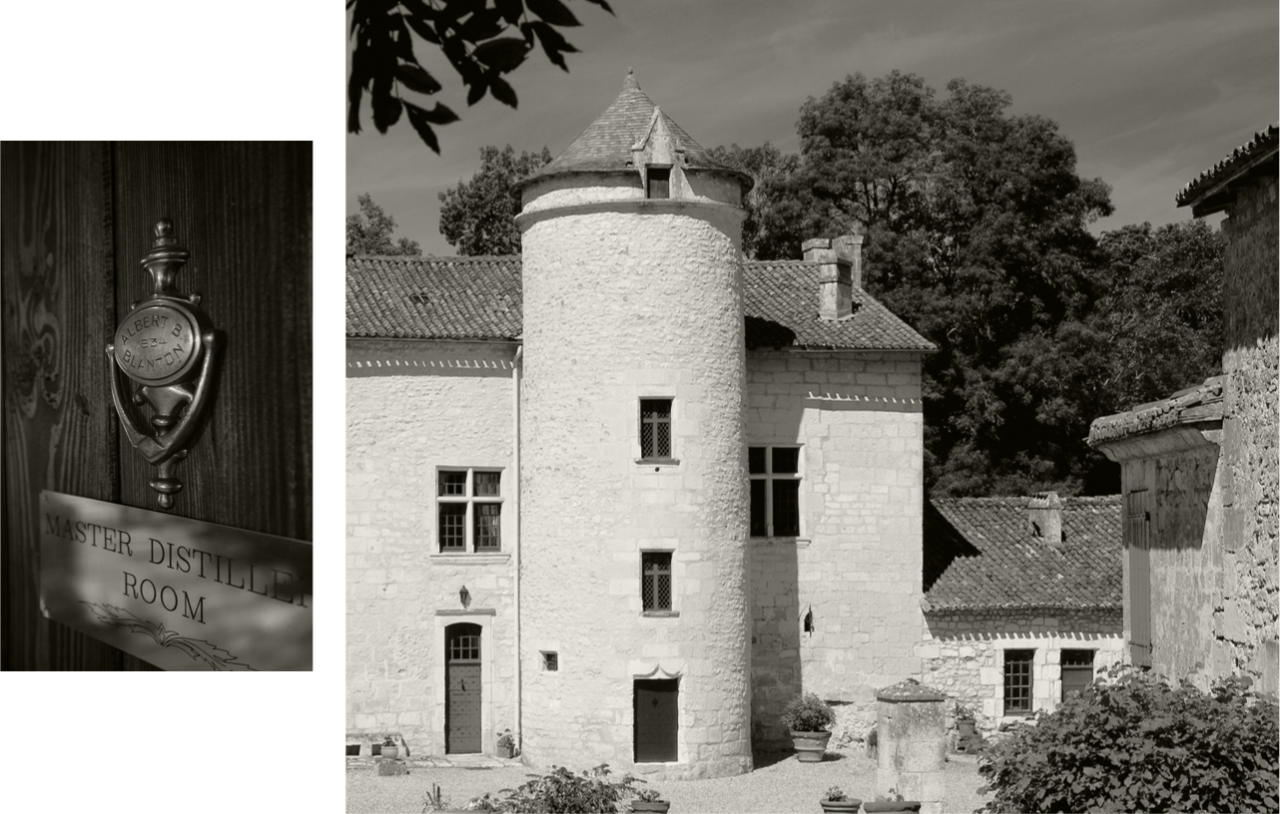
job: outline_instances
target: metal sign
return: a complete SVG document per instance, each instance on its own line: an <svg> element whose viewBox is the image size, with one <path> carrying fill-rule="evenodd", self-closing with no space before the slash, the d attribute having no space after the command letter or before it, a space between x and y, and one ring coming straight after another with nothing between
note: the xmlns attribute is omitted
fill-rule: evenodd
<svg viewBox="0 0 1280 814"><path fill-rule="evenodd" d="M41 494L41 608L44 615L167 670L312 670L312 544L45 490Z"/></svg>

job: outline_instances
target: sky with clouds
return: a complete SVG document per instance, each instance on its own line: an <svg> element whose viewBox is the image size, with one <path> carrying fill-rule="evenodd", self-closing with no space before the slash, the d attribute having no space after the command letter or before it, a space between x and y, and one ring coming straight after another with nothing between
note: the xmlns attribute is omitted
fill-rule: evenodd
<svg viewBox="0 0 1280 814"><path fill-rule="evenodd" d="M799 150L795 126L800 105L848 74L883 75L894 69L918 74L941 93L949 79L959 77L1010 92L1014 111L1053 118L1076 147L1080 174L1110 183L1116 213L1095 226L1103 230L1148 220L1158 225L1191 217L1172 200L1178 189L1278 117L1280 9L1274 0L954 0L947 2L853 0L610 0L616 16L584 2L568 2L583 26L563 31L582 53L566 55L569 74L551 65L539 49L508 78L520 98L517 111L488 98L468 109L462 84L444 58L420 41L418 58L446 87L437 97L463 116L462 121L437 129L442 155L427 150L405 120L382 136L373 128L365 101L363 134L347 137L347 209L358 212L357 195L367 192L398 221L397 234L417 239L427 254L455 254L438 230L439 193L478 171L480 146L490 144L558 154L615 99L630 66L647 95L705 147L733 143L748 147L770 141L787 151Z"/></svg>

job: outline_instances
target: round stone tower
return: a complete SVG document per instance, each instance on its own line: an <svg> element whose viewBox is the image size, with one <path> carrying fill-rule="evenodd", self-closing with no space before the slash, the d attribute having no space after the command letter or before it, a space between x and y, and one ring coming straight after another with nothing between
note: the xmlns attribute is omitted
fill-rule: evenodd
<svg viewBox="0 0 1280 814"><path fill-rule="evenodd" d="M532 766L563 765L575 770L606 762L615 770L672 778L739 774L751 769L746 452L741 240L742 200L751 179L716 162L645 95L629 73L620 97L557 158L524 184L520 224L523 246L523 380L520 399L521 493L520 589L523 755Z"/></svg>

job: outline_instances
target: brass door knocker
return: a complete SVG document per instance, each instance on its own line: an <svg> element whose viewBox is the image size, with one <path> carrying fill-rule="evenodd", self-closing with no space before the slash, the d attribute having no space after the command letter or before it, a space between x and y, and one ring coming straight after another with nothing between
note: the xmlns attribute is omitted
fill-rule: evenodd
<svg viewBox="0 0 1280 814"><path fill-rule="evenodd" d="M189 252L172 236L173 224L168 218L156 222L154 246L140 262L153 278L152 297L130 306L130 311L116 331L115 342L107 344L113 400L124 431L132 446L151 464L159 467L158 475L149 482L162 508L169 509L174 505L174 495L182 489L182 482L173 475L178 462L187 456L185 444L195 429L210 393L213 370L219 348L219 337L208 317L198 306L201 295L182 296L173 286L176 275L189 258ZM152 434L140 428L139 413L127 406L115 365L133 382L129 402L139 407L149 406Z"/></svg>

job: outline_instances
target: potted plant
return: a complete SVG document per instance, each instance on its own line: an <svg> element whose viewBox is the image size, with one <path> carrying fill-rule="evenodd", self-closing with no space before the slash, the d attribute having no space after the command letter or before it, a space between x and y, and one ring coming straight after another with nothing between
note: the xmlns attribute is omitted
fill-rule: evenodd
<svg viewBox="0 0 1280 814"><path fill-rule="evenodd" d="M824 812L857 812L862 803L861 799L848 797L838 786L832 786L826 792L824 798L819 801Z"/></svg>
<svg viewBox="0 0 1280 814"><path fill-rule="evenodd" d="M393 759L398 757L398 748L394 739L391 735L385 736L381 745L381 756L384 758Z"/></svg>
<svg viewBox="0 0 1280 814"><path fill-rule="evenodd" d="M803 762L820 762L823 758L827 743L831 736L830 728L836 717L830 706L814 693L805 693L788 704L784 709L780 717L781 722L789 728L799 760Z"/></svg>
<svg viewBox="0 0 1280 814"><path fill-rule="evenodd" d="M976 733L975 725L976 719L974 711L963 703L957 702L955 709L955 718L960 737L973 737Z"/></svg>
<svg viewBox="0 0 1280 814"><path fill-rule="evenodd" d="M662 799L656 790L646 788L637 791L635 799L631 801L630 806L632 812L653 812L657 814L663 814L669 810L670 802Z"/></svg>
<svg viewBox="0 0 1280 814"><path fill-rule="evenodd" d="M509 728L507 729L498 731L498 737L496 743L496 747L497 757L507 759L513 758L514 752L514 738Z"/></svg>
<svg viewBox="0 0 1280 814"><path fill-rule="evenodd" d="M868 814L874 814L878 812L882 814L889 814L897 812L920 812L921 802L904 800L901 794L897 792L896 788L890 788L887 795L877 795L876 801L867 801L863 803L863 810Z"/></svg>

